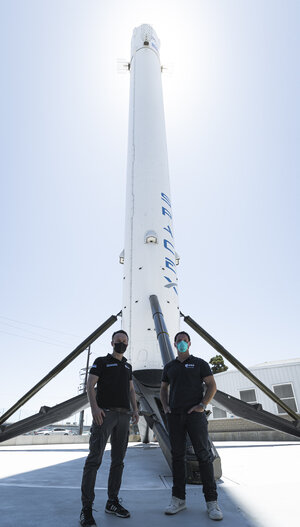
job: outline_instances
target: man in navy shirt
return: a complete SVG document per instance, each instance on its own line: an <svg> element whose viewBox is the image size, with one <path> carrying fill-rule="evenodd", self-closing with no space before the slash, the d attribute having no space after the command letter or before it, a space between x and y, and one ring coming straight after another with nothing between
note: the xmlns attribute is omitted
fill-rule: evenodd
<svg viewBox="0 0 300 527"><path fill-rule="evenodd" d="M108 485L108 500L105 508L105 512L125 518L131 515L120 503L118 497L124 465L123 461L125 456L128 442L130 411L130 401L133 409L133 423L137 423L139 419L135 393L132 378L132 367L123 356L128 344L128 336L125 331L119 330L112 335L112 341L113 353L96 359L90 370L87 385L87 391L93 418L90 441L90 451L85 463L82 480L82 510L80 516L80 523L82 527L96 525L92 512L92 507L95 496L94 490L97 473L101 463L104 450L109 437L111 444L111 462Z"/></svg>
<svg viewBox="0 0 300 527"><path fill-rule="evenodd" d="M191 345L190 336L185 332L180 332L175 336L174 345L177 351L177 358L166 364L163 371L160 395L161 400L167 419L172 457L173 482L171 503L165 510L165 514L174 514L186 508L185 497L185 460L186 438L188 433L198 461L209 518L215 520L221 520L223 516L217 501L217 494L211 452L208 439L207 421L205 411L208 404L216 392L216 384L210 368L207 362L190 354L189 350ZM205 395L203 388L203 382L206 387Z"/></svg>

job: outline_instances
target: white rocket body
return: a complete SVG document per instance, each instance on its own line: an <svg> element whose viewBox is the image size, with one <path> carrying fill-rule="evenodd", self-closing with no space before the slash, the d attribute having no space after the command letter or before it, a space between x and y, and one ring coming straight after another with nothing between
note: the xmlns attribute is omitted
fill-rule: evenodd
<svg viewBox="0 0 300 527"><path fill-rule="evenodd" d="M179 329L179 313L175 247L172 220L167 151L159 51L160 43L153 29L146 24L134 30L132 40L130 74L130 95L126 211L125 248L121 258L124 262L122 321L122 327L129 335L129 344L127 356L133 367L133 371L147 369L161 369L163 365L155 331L149 299L149 295L157 295L164 316L167 329L172 343L175 334Z"/></svg>

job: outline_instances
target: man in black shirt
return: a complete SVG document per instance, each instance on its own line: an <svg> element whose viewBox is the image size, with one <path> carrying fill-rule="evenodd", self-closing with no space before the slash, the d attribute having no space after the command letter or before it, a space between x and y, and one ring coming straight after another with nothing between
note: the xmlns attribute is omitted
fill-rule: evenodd
<svg viewBox="0 0 300 527"><path fill-rule="evenodd" d="M173 341L177 351L177 358L166 364L163 371L160 396L167 420L171 445L173 480L172 497L170 505L165 509L165 514L174 514L186 508L185 497L185 460L186 438L188 433L198 460L208 514L211 520L221 520L223 516L217 502L217 494L210 447L208 439L207 422L205 411L206 407L216 392L216 384L210 368L206 361L189 354L189 350L191 343L189 335L185 332L178 332ZM203 397L203 382L207 388Z"/></svg>
<svg viewBox="0 0 300 527"><path fill-rule="evenodd" d="M127 447L129 430L130 410L130 401L133 409L133 423L137 423L139 419L135 393L132 378L132 369L123 355L128 345L128 336L125 331L119 330L112 335L113 353L96 359L90 370L87 385L87 391L93 418L90 440L90 451L85 463L82 481L82 510L80 516L80 523L82 527L96 525L92 512L92 507L95 496L94 490L97 472L101 464L103 453L109 437L111 435L111 462L108 485L108 500L105 508L105 512L125 518L130 516L129 511L122 507L118 499L118 493L120 488L124 464L123 462ZM98 388L95 393L95 384Z"/></svg>

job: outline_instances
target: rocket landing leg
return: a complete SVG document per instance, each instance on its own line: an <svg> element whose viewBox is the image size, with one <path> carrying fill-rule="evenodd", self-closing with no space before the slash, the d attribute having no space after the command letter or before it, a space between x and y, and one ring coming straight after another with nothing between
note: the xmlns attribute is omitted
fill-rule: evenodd
<svg viewBox="0 0 300 527"><path fill-rule="evenodd" d="M153 433L159 443L165 458L172 471L172 464L171 447L168 433L166 420L160 400L160 382L155 386L145 386L138 378L143 373L138 371L133 373L133 380L140 410L140 414L144 418L146 425L142 424L141 436L141 440L145 443L149 442L150 437L146 438L147 426L150 430L150 434ZM190 484L202 484L199 470L199 466L189 437L187 438L186 459L186 482ZM222 475L221 462L220 458L211 440L210 441L211 451L212 453L215 479L219 479ZM157 378L157 370L155 370L155 375Z"/></svg>
<svg viewBox="0 0 300 527"><path fill-rule="evenodd" d="M171 447L169 439L166 417L160 399L160 389L162 370L158 369L145 369L133 371L133 381L140 408L141 414L143 416L147 426L142 425L141 430L141 438L144 443L149 442L149 435L147 438L147 427L153 432L159 443L168 464L172 471L172 464ZM157 295L151 295L149 299L152 311L153 318L163 364L165 364L174 358L173 351L159 301ZM198 463L190 440L188 436L187 440L186 459L186 467L187 483L194 484L201 484L201 480ZM211 440L210 443L214 467L215 479L219 479L222 475L220 458Z"/></svg>

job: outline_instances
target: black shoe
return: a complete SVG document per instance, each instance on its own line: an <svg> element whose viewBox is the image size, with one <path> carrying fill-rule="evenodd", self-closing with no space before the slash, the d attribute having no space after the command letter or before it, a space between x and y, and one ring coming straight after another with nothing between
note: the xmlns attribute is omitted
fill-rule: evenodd
<svg viewBox="0 0 300 527"><path fill-rule="evenodd" d="M92 507L83 507L80 514L80 525L83 527L92 526L96 526L96 523L93 517L92 512Z"/></svg>
<svg viewBox="0 0 300 527"><path fill-rule="evenodd" d="M130 517L130 512L123 507L120 503L119 499L117 497L116 499L107 501L105 509L105 512L110 514L114 514L119 517L126 518Z"/></svg>

